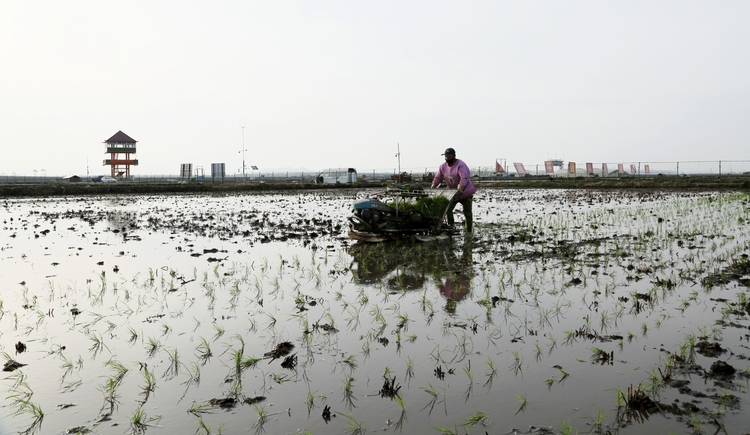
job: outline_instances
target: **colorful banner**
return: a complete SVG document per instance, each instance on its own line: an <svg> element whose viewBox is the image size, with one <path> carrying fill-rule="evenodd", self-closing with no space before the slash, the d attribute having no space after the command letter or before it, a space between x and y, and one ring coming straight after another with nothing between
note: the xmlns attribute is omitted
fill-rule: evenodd
<svg viewBox="0 0 750 435"><path fill-rule="evenodd" d="M546 161L544 162L545 166L545 172L548 174L554 174L554 166L553 161L549 160L551 161Z"/></svg>
<svg viewBox="0 0 750 435"><path fill-rule="evenodd" d="M569 162L568 169L568 173L571 174L576 174L576 163L574 162Z"/></svg>
<svg viewBox="0 0 750 435"><path fill-rule="evenodd" d="M593 175L594 173L593 163L586 163L586 173L589 175Z"/></svg>
<svg viewBox="0 0 750 435"><path fill-rule="evenodd" d="M650 168L648 164L647 163L644 167L645 174L650 174Z"/></svg>
<svg viewBox="0 0 750 435"><path fill-rule="evenodd" d="M520 176L524 176L526 175L526 171L523 164L521 163L514 163L514 166L518 175Z"/></svg>
<svg viewBox="0 0 750 435"><path fill-rule="evenodd" d="M637 167L633 164L630 165L631 173L632 175L636 175L637 171L636 168Z"/></svg>
<svg viewBox="0 0 750 435"><path fill-rule="evenodd" d="M618 174L621 175L624 173L624 168L623 164L618 164Z"/></svg>
<svg viewBox="0 0 750 435"><path fill-rule="evenodd" d="M496 173L499 174L504 174L505 172L505 170L500 163L496 161Z"/></svg>
<svg viewBox="0 0 750 435"><path fill-rule="evenodd" d="M608 168L606 163L603 163L602 166L602 176L606 177L607 176L609 172L608 173Z"/></svg>

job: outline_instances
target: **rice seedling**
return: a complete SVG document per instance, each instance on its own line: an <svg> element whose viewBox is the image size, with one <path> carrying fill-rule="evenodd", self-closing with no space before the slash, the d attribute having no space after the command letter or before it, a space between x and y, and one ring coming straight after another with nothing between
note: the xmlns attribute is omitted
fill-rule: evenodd
<svg viewBox="0 0 750 435"><path fill-rule="evenodd" d="M112 379L119 385L122 381L129 370L129 369L120 362L114 359L110 359L105 363L105 367L106 367L114 371L114 375Z"/></svg>
<svg viewBox="0 0 750 435"><path fill-rule="evenodd" d="M204 422L202 418L199 417L198 426L198 428L195 433L198 434L198 432L202 430L205 435L211 435L212 432L210 427Z"/></svg>
<svg viewBox="0 0 750 435"><path fill-rule="evenodd" d="M400 329L408 330L408 322L410 321L409 317L407 313L401 314L397 314L398 323L397 324L397 328Z"/></svg>
<svg viewBox="0 0 750 435"><path fill-rule="evenodd" d="M120 382L114 378L110 377L103 384L99 384L97 388L103 395L104 403L101 410L108 409L108 413L113 413L119 404L119 397L118 389L120 385Z"/></svg>
<svg viewBox="0 0 750 435"><path fill-rule="evenodd" d="M553 350L556 349L557 345L557 340L555 336L551 333L547 333L547 338L549 339L550 343L548 350L548 356L550 356Z"/></svg>
<svg viewBox="0 0 750 435"><path fill-rule="evenodd" d="M343 415L346 417L348 424L348 429L350 434L355 435L360 435L366 433L366 428L363 422L357 420L354 416L350 410L348 413Z"/></svg>
<svg viewBox="0 0 750 435"><path fill-rule="evenodd" d="M375 305L370 311L370 314L373 316L374 320L383 326L387 324L387 322L379 305Z"/></svg>
<svg viewBox="0 0 750 435"><path fill-rule="evenodd" d="M96 336L95 334L91 334L88 338L92 342L92 346L88 350L92 352L92 359L95 359L97 355L101 353L105 349L109 350L109 349L104 342L102 336Z"/></svg>
<svg viewBox="0 0 750 435"><path fill-rule="evenodd" d="M242 359L240 364L241 370L242 371L243 371L250 368L256 368L258 363L262 360L262 358L248 357Z"/></svg>
<svg viewBox="0 0 750 435"><path fill-rule="evenodd" d="M518 394L516 395L516 399L520 404L520 406L516 412L515 415L525 410L527 404L527 400L526 393L522 394Z"/></svg>
<svg viewBox="0 0 750 435"><path fill-rule="evenodd" d="M337 362L340 364L344 367L349 369L350 373L351 374L357 367L358 366L355 355L351 354L345 358Z"/></svg>
<svg viewBox="0 0 750 435"><path fill-rule="evenodd" d="M253 423L253 427L256 429L256 433L262 433L264 430L264 426L268 420L268 414L263 407L258 406L254 406L255 412L258 417L257 421Z"/></svg>
<svg viewBox="0 0 750 435"><path fill-rule="evenodd" d="M7 397L10 401L10 407L13 408L13 415L29 415L32 419L32 423L23 433L33 433L40 427L45 414L41 407L30 400L33 395L33 391L26 381L26 377L21 371L17 370L8 379L13 381Z"/></svg>
<svg viewBox="0 0 750 435"><path fill-rule="evenodd" d="M181 365L179 358L179 351L176 347L171 350L165 348L164 350L167 354L169 361L169 363L162 376L169 379L179 376L179 369Z"/></svg>
<svg viewBox="0 0 750 435"><path fill-rule="evenodd" d="M128 343L132 345L133 344L137 341L139 337L139 333L134 328L130 327L128 328L129 334Z"/></svg>
<svg viewBox="0 0 750 435"><path fill-rule="evenodd" d="M601 432L602 430L602 426L606 417L602 408L597 408L597 413L595 417L588 417L592 420L592 425L595 429L597 431Z"/></svg>
<svg viewBox="0 0 750 435"><path fill-rule="evenodd" d="M561 423L562 428L561 433L563 435L574 435L573 431L572 426L571 426L563 420ZM576 435L579 432L575 432Z"/></svg>
<svg viewBox="0 0 750 435"><path fill-rule="evenodd" d="M153 357L156 353L157 351L161 349L161 343L156 339L152 337L148 337L148 342L146 346L146 352L149 358Z"/></svg>
<svg viewBox="0 0 750 435"><path fill-rule="evenodd" d="M491 344L497 348L497 344L498 340L502 338L502 333L499 329L495 328L494 328L490 331L489 331L486 337L488 341L488 348L490 343Z"/></svg>
<svg viewBox="0 0 750 435"><path fill-rule="evenodd" d="M551 386L554 384L555 380L554 378L549 378L545 379L544 383L547 385L548 389L551 389Z"/></svg>
<svg viewBox="0 0 750 435"><path fill-rule="evenodd" d="M464 372L467 376L468 380L468 384L467 388L464 393L464 398L467 403L473 391L473 376L471 372L471 363L469 359L467 365L463 367Z"/></svg>
<svg viewBox="0 0 750 435"><path fill-rule="evenodd" d="M352 391L354 383L354 377L349 376L344 379L343 384L343 397L346 404L349 409L353 408L355 403L353 403L355 399L353 395L353 391Z"/></svg>
<svg viewBox="0 0 750 435"><path fill-rule="evenodd" d="M145 433L146 429L154 422L158 422L162 416L148 417L142 407L140 407L132 414L130 421L130 426L133 433L137 434L141 434Z"/></svg>
<svg viewBox="0 0 750 435"><path fill-rule="evenodd" d="M180 399L181 401L185 396L190 387L194 385L197 386L200 384L201 374L200 370L200 366L196 361L191 365L185 365L188 373L188 378L181 384L186 385L185 391Z"/></svg>
<svg viewBox="0 0 750 435"><path fill-rule="evenodd" d="M512 352L514 359L510 367L510 369L516 376L520 373L522 373L522 358L519 352L517 351L512 351Z"/></svg>
<svg viewBox="0 0 750 435"><path fill-rule="evenodd" d="M225 329L219 325L214 323L213 328L215 332L215 333L213 337L213 341L215 341L219 338L224 335L225 331Z"/></svg>
<svg viewBox="0 0 750 435"><path fill-rule="evenodd" d="M466 428L467 433L474 425L481 424L485 425L487 421L487 416L481 411L477 411L477 412L468 417L461 420L465 421L464 425Z"/></svg>
<svg viewBox="0 0 750 435"><path fill-rule="evenodd" d="M141 363L141 372L144 380L144 384L141 388L141 394L143 395L143 399L141 403L145 403L150 396L150 394L154 392L156 387L156 379L153 373L148 369L148 365L144 363Z"/></svg>
<svg viewBox="0 0 750 435"><path fill-rule="evenodd" d="M252 317L248 317L247 320L249 326L247 330L248 332L253 333L257 332L257 321Z"/></svg>
<svg viewBox="0 0 750 435"><path fill-rule="evenodd" d="M196 349L196 355L199 359L204 366L213 355L209 342L204 338L200 336L200 342Z"/></svg>
<svg viewBox="0 0 750 435"><path fill-rule="evenodd" d="M40 406L28 400L20 399L15 404L16 408L14 411L13 415L21 415L21 414L30 416L32 419L31 423L24 431L18 432L22 434L33 434L41 427L45 414Z"/></svg>
<svg viewBox="0 0 750 435"><path fill-rule="evenodd" d="M267 327L265 328L268 330L275 328L277 321L276 317L271 314L272 313L266 312L264 313L269 320L269 323Z"/></svg>
<svg viewBox="0 0 750 435"><path fill-rule="evenodd" d="M692 412L690 414L690 419L688 424L693 428L693 432L698 434L702 433L702 424L700 419L696 413Z"/></svg>
<svg viewBox="0 0 750 435"><path fill-rule="evenodd" d="M405 374L405 382L409 382L414 376L414 362L411 357L407 357L407 360Z"/></svg>
<svg viewBox="0 0 750 435"><path fill-rule="evenodd" d="M163 322L161 325L162 333L162 337L167 336L171 333L172 329L166 322Z"/></svg>
<svg viewBox="0 0 750 435"><path fill-rule="evenodd" d="M449 428L441 426L439 426L435 428L441 435L459 435L459 433L458 429L454 426L453 428Z"/></svg>

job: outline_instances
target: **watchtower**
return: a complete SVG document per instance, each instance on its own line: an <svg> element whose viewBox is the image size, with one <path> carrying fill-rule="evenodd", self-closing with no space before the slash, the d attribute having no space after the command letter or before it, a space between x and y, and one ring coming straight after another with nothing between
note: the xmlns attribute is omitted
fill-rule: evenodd
<svg viewBox="0 0 750 435"><path fill-rule="evenodd" d="M104 166L111 165L111 177L130 179L130 166L138 166L138 161L135 157L137 141L133 139L121 131L119 131L114 135L105 141L106 147L105 154L109 154L110 158L103 161Z"/></svg>

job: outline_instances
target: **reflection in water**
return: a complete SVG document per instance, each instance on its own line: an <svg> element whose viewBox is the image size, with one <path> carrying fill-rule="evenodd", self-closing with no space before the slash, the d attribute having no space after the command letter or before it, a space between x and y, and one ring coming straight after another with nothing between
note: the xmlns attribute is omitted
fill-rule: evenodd
<svg viewBox="0 0 750 435"><path fill-rule="evenodd" d="M348 251L352 258L351 268L355 283L371 285L380 283L392 292L419 290L425 289L432 281L446 300L446 311L453 313L457 303L467 297L471 292L471 280L474 275L471 242L459 246L451 241L428 243L418 243L407 241L396 241L389 243L380 243L376 244L358 243L350 246Z"/></svg>
<svg viewBox="0 0 750 435"><path fill-rule="evenodd" d="M132 212L117 210L107 211L106 218L110 230L126 231L130 228L138 228L138 217L136 213Z"/></svg>

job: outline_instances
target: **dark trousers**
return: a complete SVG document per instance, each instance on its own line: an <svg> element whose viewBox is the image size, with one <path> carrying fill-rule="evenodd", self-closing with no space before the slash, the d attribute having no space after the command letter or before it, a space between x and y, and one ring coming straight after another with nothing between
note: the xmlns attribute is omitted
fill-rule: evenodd
<svg viewBox="0 0 750 435"><path fill-rule="evenodd" d="M458 203L454 202L449 205L447 216L447 221L449 225L454 225L454 218L453 214L456 204L460 203L462 205L462 209L465 219L465 224L466 232L471 233L473 230L473 218L472 207L473 197L469 197L459 201Z"/></svg>

